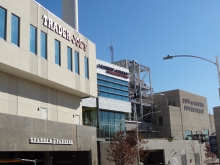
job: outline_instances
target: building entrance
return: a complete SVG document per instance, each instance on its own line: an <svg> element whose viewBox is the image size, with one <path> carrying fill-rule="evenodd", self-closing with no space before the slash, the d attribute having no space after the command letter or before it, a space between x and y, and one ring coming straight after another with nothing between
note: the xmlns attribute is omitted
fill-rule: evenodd
<svg viewBox="0 0 220 165"><path fill-rule="evenodd" d="M144 165L165 165L164 156L164 150L153 150L149 151L146 151L150 153L149 154L147 158L144 163Z"/></svg>
<svg viewBox="0 0 220 165"><path fill-rule="evenodd" d="M91 152L89 151L64 151L60 151L58 152L0 152L0 164L3 165L3 164L10 165L21 165L22 162L22 164L31 165L43 165L47 164L52 165L82 165L80 164L86 165L90 165L91 163Z"/></svg>

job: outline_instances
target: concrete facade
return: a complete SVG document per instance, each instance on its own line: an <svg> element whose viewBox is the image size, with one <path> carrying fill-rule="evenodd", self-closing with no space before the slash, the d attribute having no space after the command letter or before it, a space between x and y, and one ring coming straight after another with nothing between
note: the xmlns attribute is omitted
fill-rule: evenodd
<svg viewBox="0 0 220 165"><path fill-rule="evenodd" d="M57 151L91 151L92 160L91 164L97 164L97 157L96 134L96 129L91 127L79 126L71 124L61 123L56 122L52 121L48 121L39 119L35 119L24 117L0 113L0 132L1 130L0 139L0 151L8 151L6 152L20 151L18 152L25 151ZM30 141L31 138L46 138L66 139L74 141L72 145L63 145L41 144L31 144ZM91 136L86 136L87 133Z"/></svg>
<svg viewBox="0 0 220 165"><path fill-rule="evenodd" d="M161 139L148 139L147 145L143 146L149 150L163 150L164 154L164 160L166 165L171 164L173 164L173 159L175 158L178 160L179 164L183 164L181 162L182 155L185 156L186 156L186 164L195 165L196 165L194 154L199 154L199 159L203 161L207 160L207 158L205 157L203 149L204 149L205 143L201 144L201 147L197 140L188 140L190 141L182 140L174 140L171 142L167 141L169 140ZM100 143L101 153L101 164L104 165L114 165L114 163L110 162L106 159L107 155L106 147L107 148L108 148L110 144L109 142L102 142ZM200 155L200 149L201 150L202 158ZM194 152L192 148L192 146L195 150Z"/></svg>
<svg viewBox="0 0 220 165"><path fill-rule="evenodd" d="M213 109L214 117L216 132L217 142L218 148L218 152L219 150L220 150L220 119L219 121L220 115L220 107L218 106L219 107L214 107ZM218 153L218 156L220 156L220 152L219 151Z"/></svg>
<svg viewBox="0 0 220 165"><path fill-rule="evenodd" d="M90 41L43 7L33 0L11 0L10 2L6 0L1 0L0 5L7 10L6 40L0 40L0 47L1 51L0 58L0 75L1 79L0 86L0 102L1 108L0 112L5 113L36 118L40 118L39 108L46 108L48 113L48 120L50 120L74 124L73 115L77 115L79 120L78 124L82 124L82 111L81 98L90 96L91 97L97 97L96 60L96 51L95 44ZM79 52L79 74L76 73L67 69L67 47L72 48L73 52L75 51ZM19 47L11 43L11 14L14 14L19 17L20 26L19 31ZM70 33L70 39L68 40L55 32L57 30L52 30L44 25L44 15L51 19ZM36 55L30 52L30 25L37 27L37 51ZM41 30L47 34L47 59L41 58L40 52L40 34ZM60 66L55 63L55 39L60 41L61 64ZM87 57L89 61L89 79L85 77L84 72L84 57ZM79 40L87 45L86 50L84 50L78 45L71 40L73 36L72 35L76 36ZM72 58L72 62L74 65L74 58Z"/></svg>
<svg viewBox="0 0 220 165"><path fill-rule="evenodd" d="M173 90L171 91L160 92L165 95L160 95L159 93L154 94L154 101L153 99L157 111L161 111L160 113L156 113L155 115L156 117L155 121L158 126L158 130L160 130L166 134L167 136L170 132L171 133L170 135L174 136L175 139L184 139L185 137L185 130L192 131L192 134L197 132L203 132L203 130L209 130L209 134L210 134L215 131L213 126L212 128L213 122L213 118L210 119L210 115L208 113L207 103L207 99L204 97L184 91L180 90ZM163 117L164 126L159 126L159 118L157 117ZM166 105L166 96L168 101L169 106Z"/></svg>
<svg viewBox="0 0 220 165"><path fill-rule="evenodd" d="M6 38L0 38L0 114L0 155L3 155L5 159L10 158L18 158L19 154L32 152L44 154L41 160L46 164L52 164L49 160L52 156L48 154L58 154L53 163L57 164L56 158L60 159L59 154L65 155L68 151L72 155L68 158L72 161L75 161L73 154L77 155L76 162L83 164L97 164L96 128L82 126L82 98L87 97L97 97L96 55L96 47L94 43L89 40L70 26L33 0L0 0L0 7L6 11ZM15 15L18 20L18 45L13 44L11 38L13 34L12 25L12 15ZM32 37L30 27L36 27L36 45L36 53L31 53L31 45ZM46 33L46 58L42 57L41 52L42 41L41 32ZM55 51L55 40L59 41L60 45L59 53L60 55L60 63L56 62L57 51ZM77 51L79 55L78 65L79 73L75 71L76 62L74 56ZM67 48L71 48L72 52L72 58L68 58L67 52ZM72 69L68 69L68 62L72 63ZM66 144L68 140L72 144ZM84 60L89 60L86 64Z"/></svg>

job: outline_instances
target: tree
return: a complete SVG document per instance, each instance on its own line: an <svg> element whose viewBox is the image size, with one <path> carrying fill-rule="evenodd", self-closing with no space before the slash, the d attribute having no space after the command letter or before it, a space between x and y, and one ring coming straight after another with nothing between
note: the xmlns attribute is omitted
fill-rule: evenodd
<svg viewBox="0 0 220 165"><path fill-rule="evenodd" d="M95 126L97 125L97 121L96 117L97 115L97 111L96 107L91 107L93 108L83 108L83 113L82 111L83 117L83 125L90 126Z"/></svg>
<svg viewBox="0 0 220 165"><path fill-rule="evenodd" d="M209 143L205 143L205 148L202 150L206 152L205 153L206 158L217 158L218 154L213 153L211 152Z"/></svg>
<svg viewBox="0 0 220 165"><path fill-rule="evenodd" d="M136 135L136 130L132 130L131 132L127 132L127 133L121 130L117 132L116 132L111 142L110 143L110 147L108 148L106 148L108 154L107 155L107 160L109 160L111 162L115 162L116 165L130 165L135 164L135 163L137 160L137 154L138 144L139 144L140 156L141 160L144 161L145 157L149 155L144 151L143 143L144 144L146 144L148 142L144 140L139 132L139 143L138 142L137 144Z"/></svg>

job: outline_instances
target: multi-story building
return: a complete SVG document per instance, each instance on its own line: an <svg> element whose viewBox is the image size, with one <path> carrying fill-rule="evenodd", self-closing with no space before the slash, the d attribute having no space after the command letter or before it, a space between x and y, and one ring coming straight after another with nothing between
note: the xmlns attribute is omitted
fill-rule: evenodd
<svg viewBox="0 0 220 165"><path fill-rule="evenodd" d="M99 95L97 99L89 98L83 99L83 106L86 111L90 107L97 107L98 111L96 112L98 115L98 123L97 121L98 135L97 133L98 138L108 139L112 138L115 132L121 129L125 130L125 115L131 112L131 105L129 97L129 70L97 59L96 64L98 91Z"/></svg>
<svg viewBox="0 0 220 165"><path fill-rule="evenodd" d="M38 164L97 164L96 147L96 128L82 126L82 98L89 97L97 97L96 58L96 49L95 44L82 35L42 6L33 0L1 0L0 5L0 109L0 163L21 162L34 162Z"/></svg>

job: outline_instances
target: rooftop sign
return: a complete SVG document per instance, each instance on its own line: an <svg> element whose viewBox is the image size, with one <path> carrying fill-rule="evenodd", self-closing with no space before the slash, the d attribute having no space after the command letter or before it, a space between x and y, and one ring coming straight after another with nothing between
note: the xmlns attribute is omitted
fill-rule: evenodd
<svg viewBox="0 0 220 165"><path fill-rule="evenodd" d="M87 47L86 43L85 43L79 39L79 38L74 35L71 35L70 32L61 26L59 25L51 19L49 18L45 15L43 15L43 25L50 29L67 40L70 41L81 49L84 49L82 50L86 51Z"/></svg>
<svg viewBox="0 0 220 165"><path fill-rule="evenodd" d="M97 64L97 68L104 69L106 70L106 73L121 77L126 79L130 78L128 77L129 73L116 69L113 68L102 64Z"/></svg>

